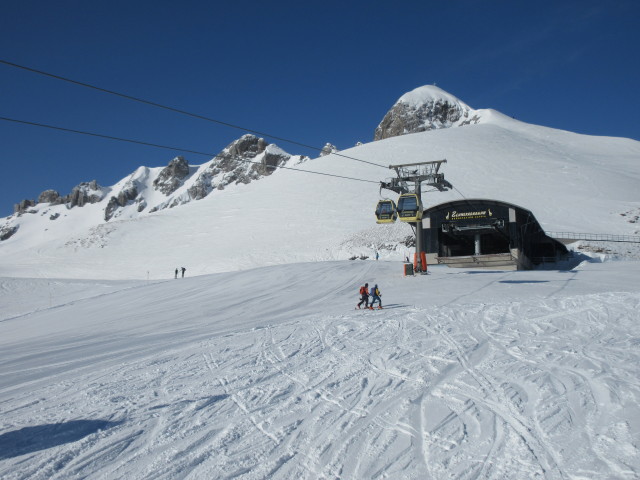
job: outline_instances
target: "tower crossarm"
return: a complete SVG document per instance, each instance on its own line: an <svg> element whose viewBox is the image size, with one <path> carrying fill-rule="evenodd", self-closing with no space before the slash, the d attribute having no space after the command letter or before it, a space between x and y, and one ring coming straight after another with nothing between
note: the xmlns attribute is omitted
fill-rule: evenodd
<svg viewBox="0 0 640 480"><path fill-rule="evenodd" d="M448 161L444 159L442 160L395 165L390 165L389 168L395 170L399 178L408 177L425 176L438 174L442 164Z"/></svg>
<svg viewBox="0 0 640 480"><path fill-rule="evenodd" d="M399 193L405 193L409 191L406 185L409 181L416 185L416 189L419 189L419 185L423 183L429 186L434 187L440 191L444 191L452 188L452 184L445 180L443 173L438 173L442 164L448 161L445 159L441 160L397 165L390 165L389 168L394 170L398 176L390 182L382 182L382 187Z"/></svg>

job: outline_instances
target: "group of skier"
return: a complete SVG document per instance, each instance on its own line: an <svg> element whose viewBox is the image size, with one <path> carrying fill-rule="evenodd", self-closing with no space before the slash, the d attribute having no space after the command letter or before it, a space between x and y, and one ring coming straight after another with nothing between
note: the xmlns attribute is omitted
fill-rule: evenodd
<svg viewBox="0 0 640 480"><path fill-rule="evenodd" d="M378 304L378 309L382 309L381 300L381 294L376 283L370 290L367 282L363 286L361 286L359 292L361 296L356 308L360 309L362 304L364 304L364 308L373 310L374 305L377 300ZM369 305L369 297L371 297L371 302Z"/></svg>

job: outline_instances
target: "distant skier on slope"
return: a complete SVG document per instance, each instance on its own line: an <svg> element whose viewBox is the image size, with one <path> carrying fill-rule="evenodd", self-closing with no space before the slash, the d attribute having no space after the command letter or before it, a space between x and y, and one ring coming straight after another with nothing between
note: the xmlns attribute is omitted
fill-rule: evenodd
<svg viewBox="0 0 640 480"><path fill-rule="evenodd" d="M378 288L378 287L377 283L375 286L371 288L369 293L372 298L371 305L370 303L369 309L373 309L373 305L377 300L379 304L377 309L382 309L381 300L380 295L381 297L381 294Z"/></svg>
<svg viewBox="0 0 640 480"><path fill-rule="evenodd" d="M362 304L364 303L365 308L368 308L368 283L365 283L364 286L360 287L359 293L361 297L360 296L360 301L357 305L357 308L360 309Z"/></svg>
<svg viewBox="0 0 640 480"><path fill-rule="evenodd" d="M181 268L182 274L182 278L184 278L184 276L186 269L187 268L183 267Z"/></svg>

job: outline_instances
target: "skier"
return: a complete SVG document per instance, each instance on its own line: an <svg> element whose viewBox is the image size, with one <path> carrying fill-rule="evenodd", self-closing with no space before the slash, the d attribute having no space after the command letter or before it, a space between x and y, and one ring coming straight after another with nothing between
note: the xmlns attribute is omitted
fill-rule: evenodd
<svg viewBox="0 0 640 480"><path fill-rule="evenodd" d="M365 283L364 286L360 287L359 294L360 292L361 297L360 302L356 305L359 310L364 302L365 308L368 308L368 283Z"/></svg>
<svg viewBox="0 0 640 480"><path fill-rule="evenodd" d="M186 269L187 268L183 267L181 268L182 272L182 278L184 278L184 276Z"/></svg>
<svg viewBox="0 0 640 480"><path fill-rule="evenodd" d="M380 295L381 297L381 294L378 288L378 287L377 283L374 287L372 287L369 293L372 298L371 304L368 308L372 310L373 310L373 306L376 301L378 301L379 305L378 304L378 309L382 309L381 300Z"/></svg>
<svg viewBox="0 0 640 480"><path fill-rule="evenodd" d="M177 267L175 270L175 274L174 278L177 279L178 275L178 271L179 271Z"/></svg>

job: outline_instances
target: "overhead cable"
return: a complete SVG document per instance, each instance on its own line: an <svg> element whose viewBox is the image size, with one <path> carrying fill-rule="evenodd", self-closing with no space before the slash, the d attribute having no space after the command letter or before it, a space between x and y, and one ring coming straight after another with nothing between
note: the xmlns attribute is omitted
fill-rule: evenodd
<svg viewBox="0 0 640 480"><path fill-rule="evenodd" d="M177 113L199 119L262 136L281 141L294 145L317 151L322 151L322 149L289 139L250 129L230 123L215 119L176 108L111 90L61 76L47 72L0 59L0 63L41 75L53 78L120 97ZM379 164L338 153L333 153L334 155L351 160L360 162L387 169L387 167Z"/></svg>
<svg viewBox="0 0 640 480"><path fill-rule="evenodd" d="M84 135L112 140L142 145L181 152L185 152L210 157L214 157L218 154L207 152L203 152L157 144L141 141L102 134L77 130L63 127L28 121L5 117L0 116L0 120L21 124L34 126ZM378 184L380 183L375 181L345 176L290 167L282 166L266 166L259 162L237 158L241 162L259 165L271 169L284 169L297 171L301 172L339 178L355 181Z"/></svg>

